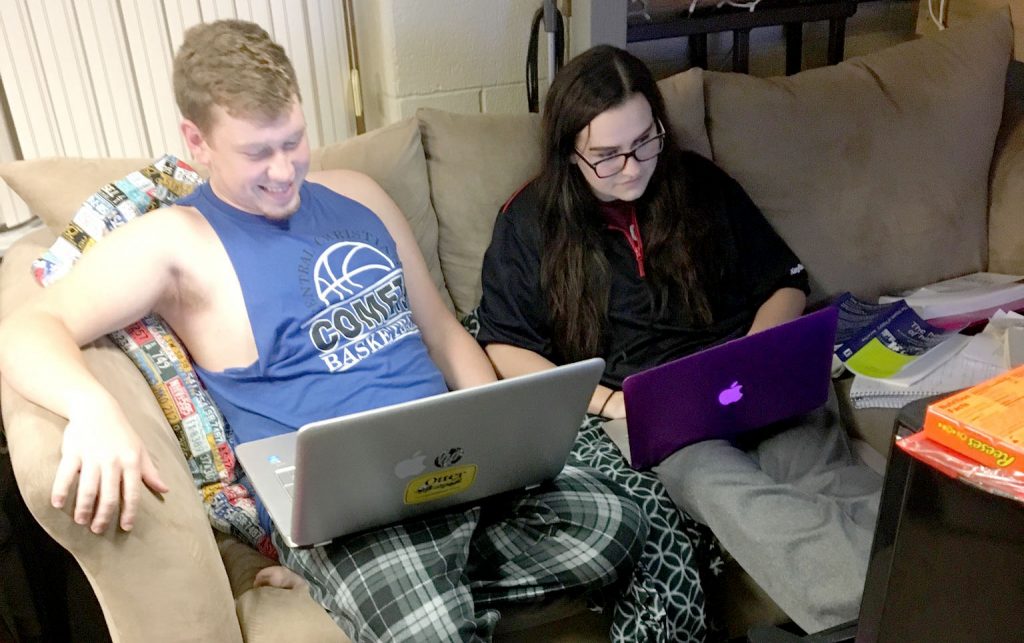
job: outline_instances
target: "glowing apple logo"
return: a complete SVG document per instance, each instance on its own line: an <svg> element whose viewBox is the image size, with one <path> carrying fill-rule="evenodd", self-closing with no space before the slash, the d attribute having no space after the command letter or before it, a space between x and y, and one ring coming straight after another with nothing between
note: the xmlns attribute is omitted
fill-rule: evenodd
<svg viewBox="0 0 1024 643"><path fill-rule="evenodd" d="M743 395L741 390L743 386L734 381L731 386L725 389L719 394L718 399L720 405L725 406L738 402L742 399Z"/></svg>
<svg viewBox="0 0 1024 643"><path fill-rule="evenodd" d="M425 457L418 450L413 456L397 463L394 469L395 475L400 478L408 478L417 475L426 469L424 463Z"/></svg>

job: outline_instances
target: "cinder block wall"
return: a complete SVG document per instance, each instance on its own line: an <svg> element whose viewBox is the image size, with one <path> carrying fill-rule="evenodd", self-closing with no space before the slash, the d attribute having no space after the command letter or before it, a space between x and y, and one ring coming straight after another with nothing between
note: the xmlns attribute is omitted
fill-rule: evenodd
<svg viewBox="0 0 1024 643"><path fill-rule="evenodd" d="M542 2L531 0L355 0L356 34L359 50L366 129L372 129L413 114L417 108L426 106L461 112L527 112L525 65L531 18ZM539 69L546 78L546 42L541 34Z"/></svg>

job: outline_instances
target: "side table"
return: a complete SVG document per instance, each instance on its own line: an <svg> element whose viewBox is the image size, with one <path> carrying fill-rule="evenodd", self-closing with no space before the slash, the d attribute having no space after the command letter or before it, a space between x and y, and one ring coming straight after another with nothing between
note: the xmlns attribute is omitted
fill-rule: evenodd
<svg viewBox="0 0 1024 643"><path fill-rule="evenodd" d="M860 613L857 641L896 641L909 643L929 641L968 641L983 643L1018 640L1024 628L1024 588L1020 580L1024 575L1024 503L984 491L933 468L892 445ZM911 403L902 410L894 431L899 435L920 431L929 399Z"/></svg>

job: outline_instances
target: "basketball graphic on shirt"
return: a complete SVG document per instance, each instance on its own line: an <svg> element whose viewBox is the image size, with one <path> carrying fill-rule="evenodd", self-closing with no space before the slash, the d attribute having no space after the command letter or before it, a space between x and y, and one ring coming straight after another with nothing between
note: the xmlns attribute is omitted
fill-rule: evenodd
<svg viewBox="0 0 1024 643"><path fill-rule="evenodd" d="M318 259L314 267L315 283L318 297L326 305L337 303L352 295L362 291L388 276L395 270L395 263L378 248L362 242L344 241L335 244L326 249Z"/></svg>

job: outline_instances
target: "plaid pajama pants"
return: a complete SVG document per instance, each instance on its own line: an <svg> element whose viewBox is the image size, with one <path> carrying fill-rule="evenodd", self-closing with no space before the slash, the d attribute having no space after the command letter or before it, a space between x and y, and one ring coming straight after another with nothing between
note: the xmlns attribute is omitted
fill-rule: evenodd
<svg viewBox="0 0 1024 643"><path fill-rule="evenodd" d="M558 478L532 491L491 499L481 506L428 516L360 534L324 546L305 549L290 549L274 534L281 562L309 581L311 594L356 643L375 641L488 641L493 633L502 603L539 601L568 590L596 597L609 588L626 585L643 550L648 531L646 517L621 487L592 470L567 466Z"/></svg>

